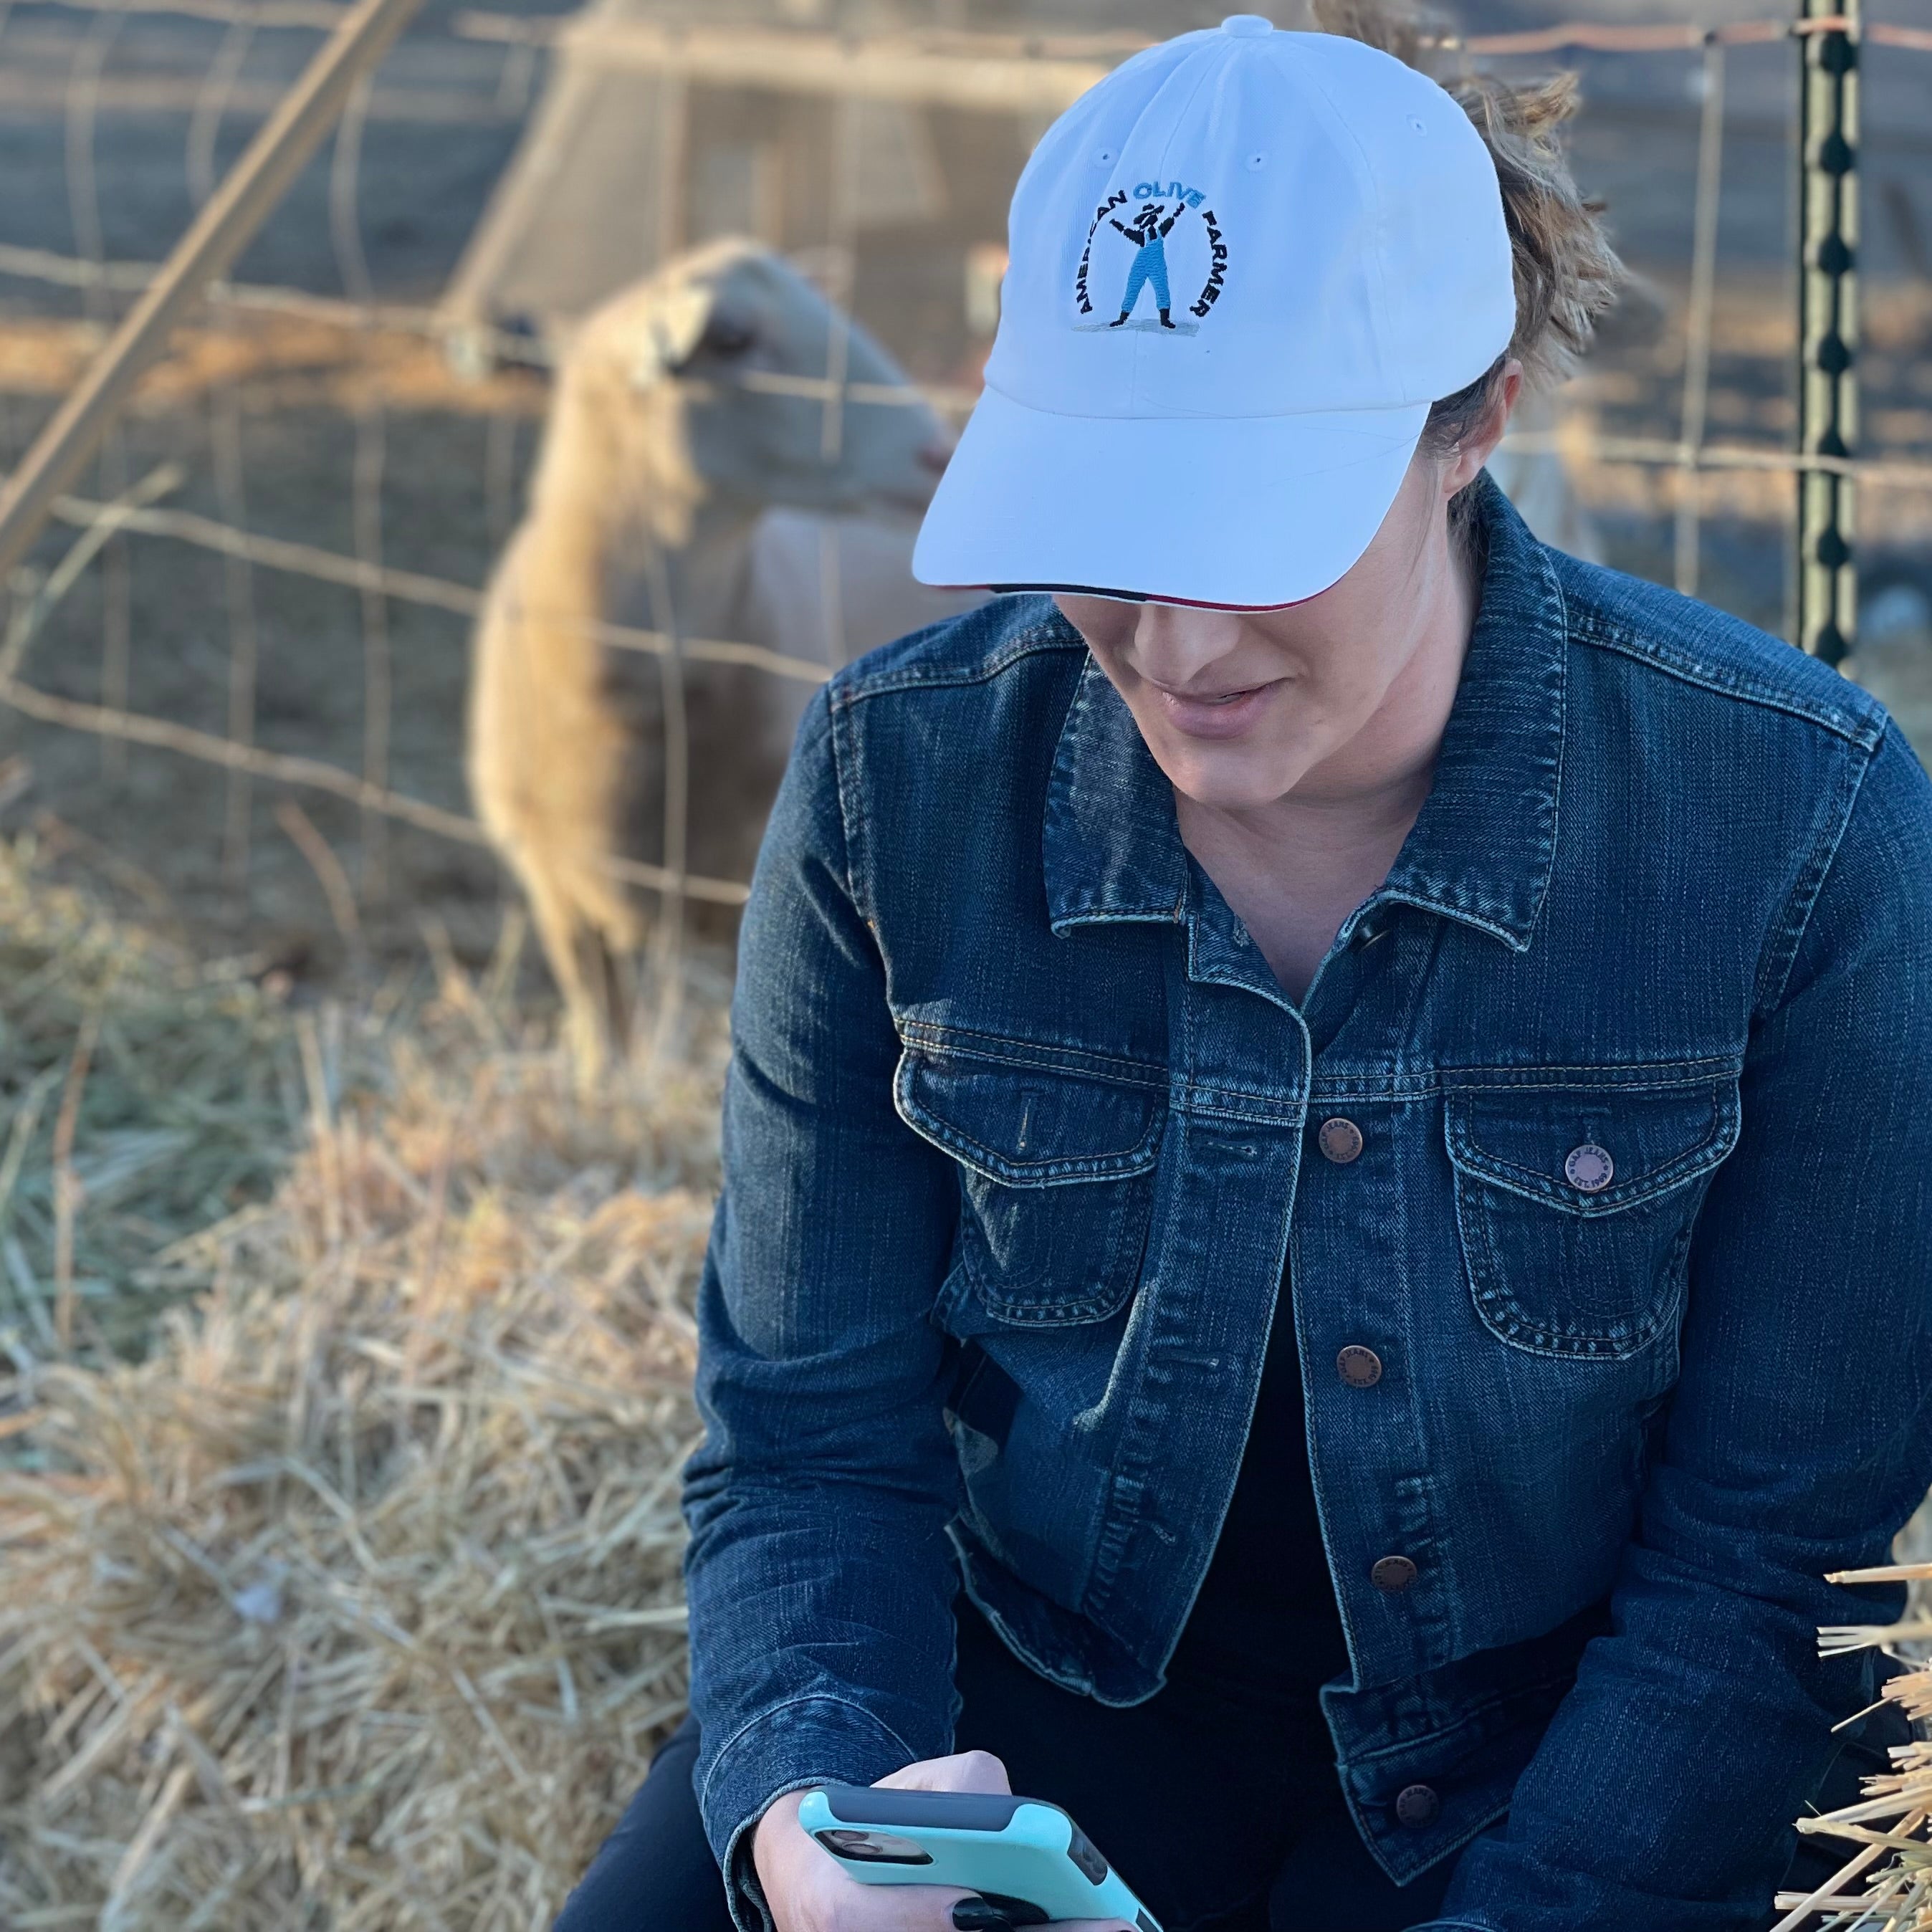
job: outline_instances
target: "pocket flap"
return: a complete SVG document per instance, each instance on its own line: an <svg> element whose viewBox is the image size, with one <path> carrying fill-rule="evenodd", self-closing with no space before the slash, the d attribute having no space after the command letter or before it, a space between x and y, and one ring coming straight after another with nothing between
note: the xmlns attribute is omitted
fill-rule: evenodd
<svg viewBox="0 0 1932 1932"><path fill-rule="evenodd" d="M1450 1094L1446 1113L1448 1152L1458 1168L1484 1181L1585 1217L1612 1214L1662 1195L1709 1171L1732 1150L1739 1132L1740 1108L1735 1082L1720 1080L1662 1089L1587 1088L1466 1090Z"/></svg>
<svg viewBox="0 0 1932 1932"><path fill-rule="evenodd" d="M896 1108L908 1126L977 1172L1005 1185L1042 1186L1121 1178L1144 1172L1155 1165L1165 1110L1163 1097L1156 1090L1052 1070L932 1055L908 1048L901 1060L895 1086Z"/></svg>

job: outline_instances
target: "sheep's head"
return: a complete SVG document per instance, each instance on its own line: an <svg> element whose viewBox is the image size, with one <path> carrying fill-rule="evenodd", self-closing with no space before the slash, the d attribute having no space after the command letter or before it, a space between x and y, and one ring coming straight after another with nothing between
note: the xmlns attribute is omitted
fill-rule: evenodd
<svg viewBox="0 0 1932 1932"><path fill-rule="evenodd" d="M916 511L928 499L944 458L946 432L930 407L916 398L872 400L867 392L904 388L908 379L889 355L781 256L750 243L730 241L691 252L608 304L585 326L579 352L596 386L591 406L609 416L623 472L651 490L681 484L687 494L820 510L892 506ZM826 395L813 390L842 359L844 382L860 388L828 428Z"/></svg>

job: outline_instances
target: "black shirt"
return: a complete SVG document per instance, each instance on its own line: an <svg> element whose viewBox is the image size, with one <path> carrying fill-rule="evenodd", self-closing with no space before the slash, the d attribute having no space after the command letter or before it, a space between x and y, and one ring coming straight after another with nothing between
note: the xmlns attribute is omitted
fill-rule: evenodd
<svg viewBox="0 0 1932 1932"><path fill-rule="evenodd" d="M1320 1722L1315 1694L1320 1684L1348 1670L1346 1643L1317 1516L1306 1436L1305 1412L1291 1297L1285 1280L1279 1294L1258 1394L1237 1484L1209 1569L1168 1669L1169 1695L1266 1704L1274 1714Z"/></svg>

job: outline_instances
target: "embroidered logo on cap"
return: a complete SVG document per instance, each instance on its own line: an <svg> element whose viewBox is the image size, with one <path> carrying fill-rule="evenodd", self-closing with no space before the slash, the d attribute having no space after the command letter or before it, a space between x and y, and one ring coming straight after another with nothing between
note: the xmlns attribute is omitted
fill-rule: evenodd
<svg viewBox="0 0 1932 1932"><path fill-rule="evenodd" d="M1088 332L1118 329L1191 335L1196 333L1222 294L1229 255L1223 230L1203 190L1178 180L1144 181L1113 191L1094 211L1076 271L1074 288L1078 328ZM1199 272L1198 290L1178 318L1174 313L1173 283L1182 280L1184 298ZM1117 304L1118 314L1106 314L1108 302Z"/></svg>

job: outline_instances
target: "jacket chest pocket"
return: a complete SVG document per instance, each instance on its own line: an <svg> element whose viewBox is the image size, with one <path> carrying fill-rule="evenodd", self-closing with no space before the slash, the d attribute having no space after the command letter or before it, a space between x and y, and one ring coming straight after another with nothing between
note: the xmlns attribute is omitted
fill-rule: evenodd
<svg viewBox="0 0 1932 1932"><path fill-rule="evenodd" d="M1139 1276L1166 1107L1160 1089L1062 1072L982 1062L908 1049L900 1063L894 1092L898 1112L911 1128L951 1155L960 1168L962 1198L960 1256L969 1282L988 1312L999 1322L1046 1326L1099 1321L1115 1312L1132 1294Z"/></svg>
<svg viewBox="0 0 1932 1932"><path fill-rule="evenodd" d="M1452 1092L1446 1120L1459 1227L1470 1291L1481 1319L1501 1340L1538 1354L1616 1360L1636 1354L1676 1322L1692 1234L1708 1176L1736 1145L1741 1119L1736 1082L1726 1078L1655 1090L1582 1087Z"/></svg>

